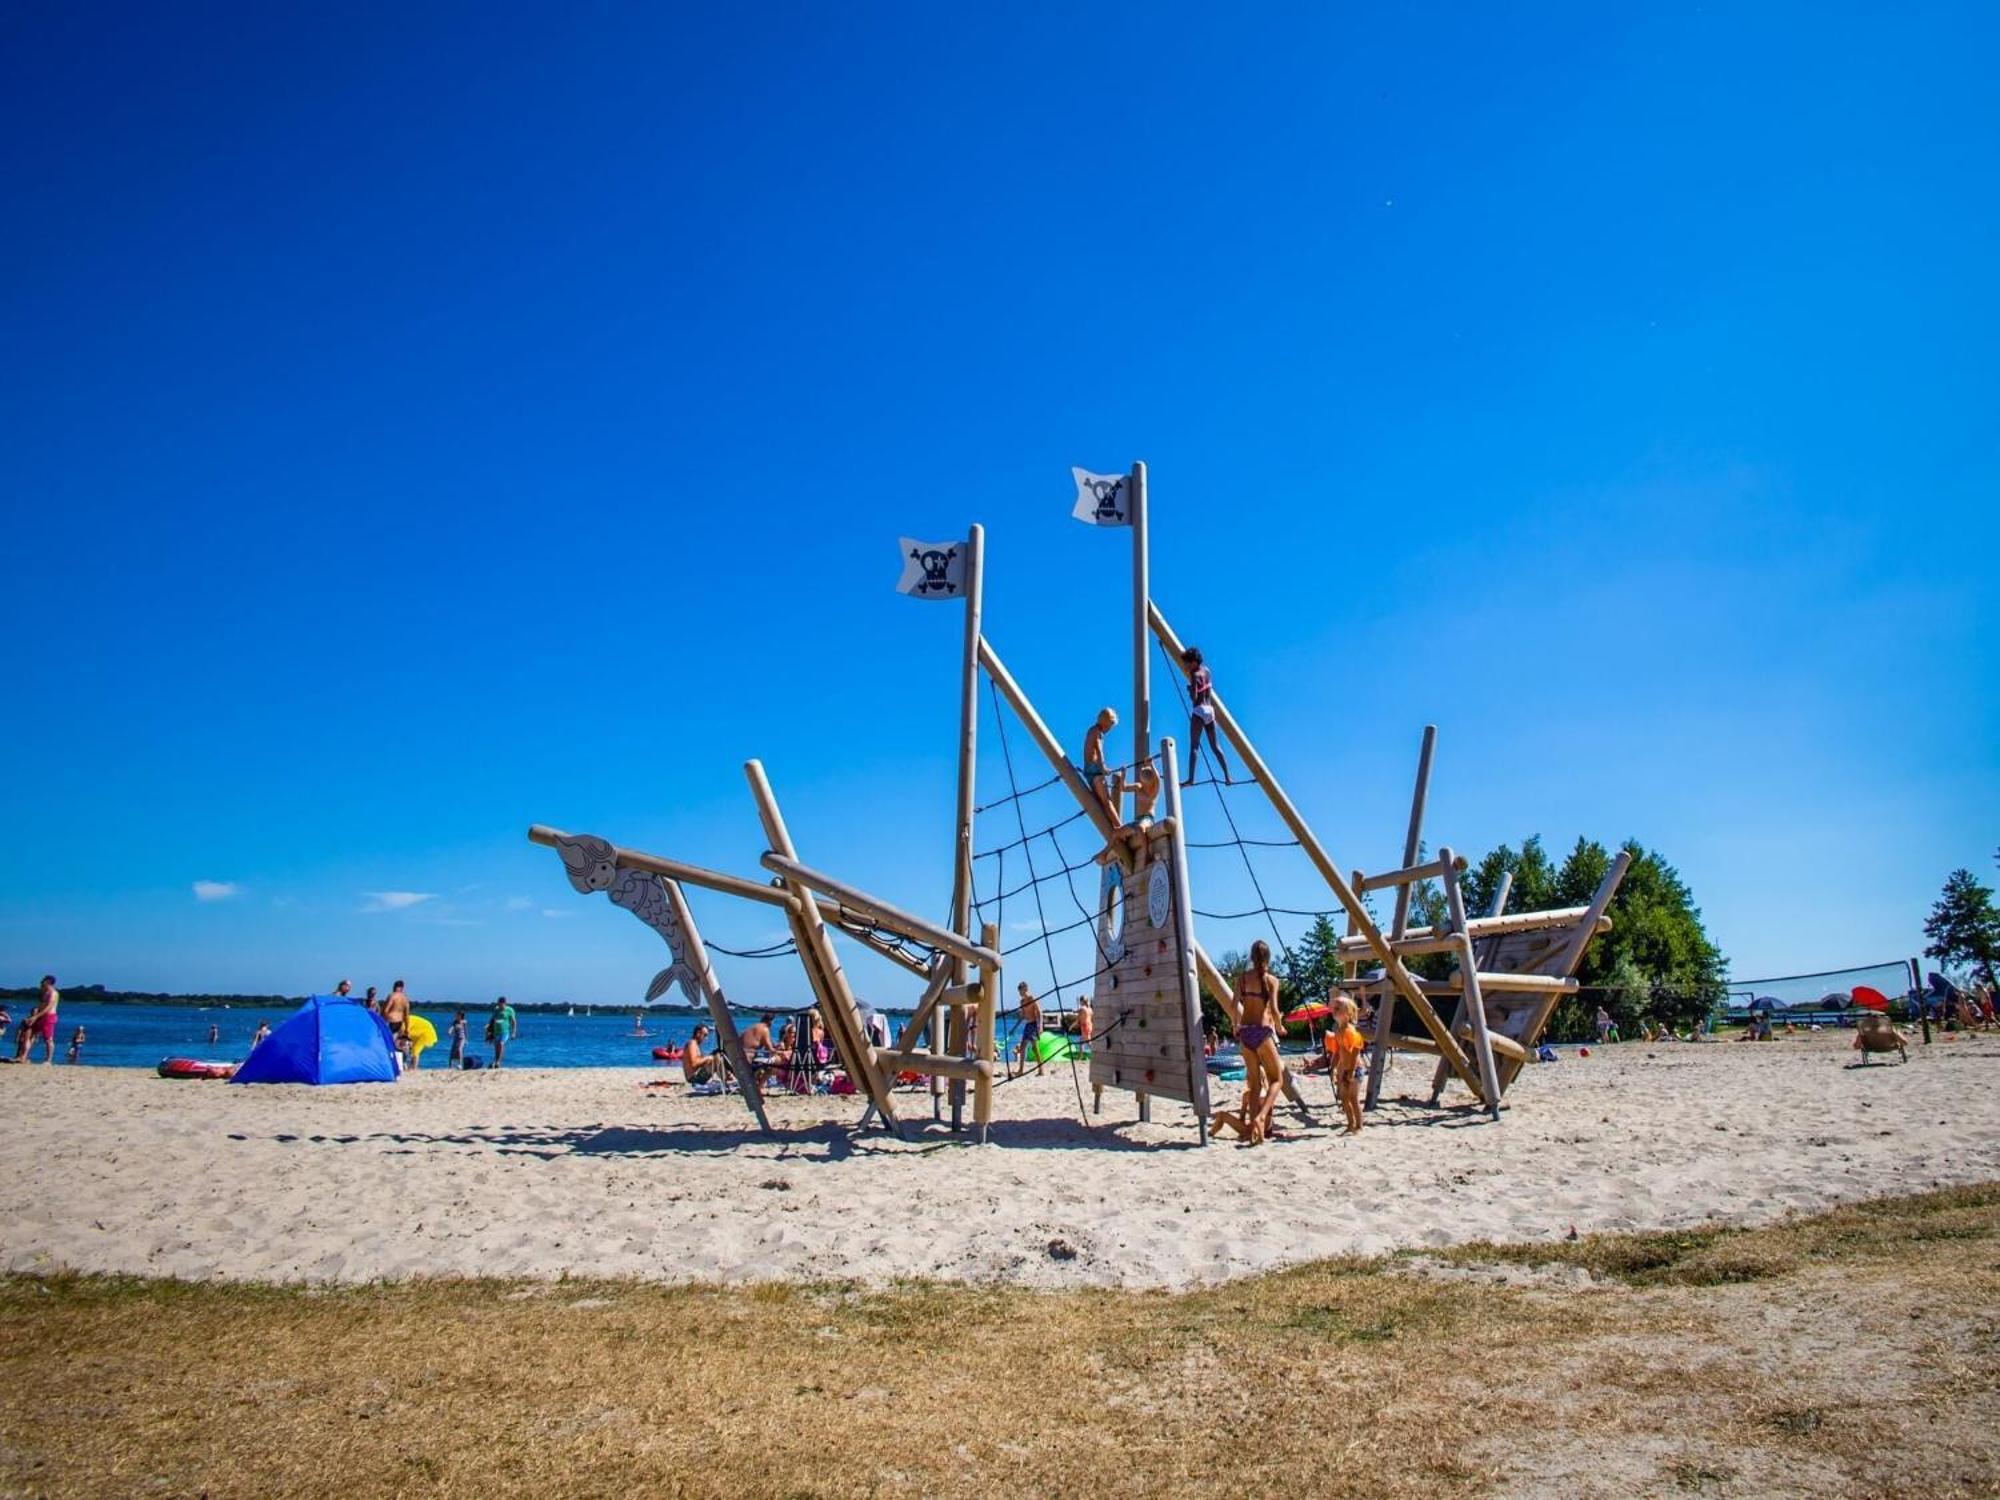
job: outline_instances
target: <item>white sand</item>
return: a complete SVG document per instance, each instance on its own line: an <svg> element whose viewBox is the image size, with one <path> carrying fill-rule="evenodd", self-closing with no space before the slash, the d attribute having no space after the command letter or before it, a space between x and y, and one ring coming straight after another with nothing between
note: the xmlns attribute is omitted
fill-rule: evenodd
<svg viewBox="0 0 2000 1500"><path fill-rule="evenodd" d="M972 1149L933 1129L909 1144L850 1130L860 1110L852 1099L776 1100L780 1137L759 1140L739 1099L642 1092L640 1070L426 1073L398 1084L322 1089L181 1082L110 1068L0 1067L0 1268L318 1281L461 1274L630 1276L669 1280L939 1276L1053 1286L1115 1283L1178 1287L1343 1253L1723 1222L1747 1223L1863 1197L2000 1177L2000 1037L1944 1041L1896 1063L1850 1071L1838 1036L1749 1045L1622 1045L1525 1073L1501 1124L1386 1105L1359 1139L1341 1139L1323 1125L1260 1148L1195 1148L1191 1115L1164 1103L1153 1126L1136 1125L1131 1096L1108 1093L1102 1124L1082 1126L1069 1070L1001 1089L994 1145ZM1400 1058L1388 1091L1424 1089L1429 1063ZM1329 1120L1327 1082L1308 1080L1308 1098ZM928 1099L905 1095L908 1112L929 1121Z"/></svg>

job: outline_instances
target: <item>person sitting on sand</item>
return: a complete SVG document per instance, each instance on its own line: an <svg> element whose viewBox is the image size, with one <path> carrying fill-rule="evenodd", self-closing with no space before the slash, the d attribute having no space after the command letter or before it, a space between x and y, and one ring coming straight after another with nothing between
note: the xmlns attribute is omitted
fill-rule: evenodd
<svg viewBox="0 0 2000 1500"><path fill-rule="evenodd" d="M489 1067L497 1070L503 1066L505 1049L509 1041L513 1040L518 1030L518 1022L516 1014L504 995L496 999L485 1030L486 1039L493 1045L493 1057Z"/></svg>
<svg viewBox="0 0 2000 1500"><path fill-rule="evenodd" d="M1219 1110L1212 1113L1210 1119L1211 1134L1219 1137L1224 1130L1233 1131L1241 1140L1250 1141L1252 1134L1252 1089L1247 1086L1235 1111Z"/></svg>
<svg viewBox="0 0 2000 1500"><path fill-rule="evenodd" d="M1268 1135L1270 1119L1283 1082L1283 1068L1276 1042L1279 1021L1281 982L1270 970L1270 949L1261 938L1251 945L1250 967L1236 977L1233 993L1240 1009L1236 1038L1246 1069L1251 1128L1247 1138L1250 1145L1258 1144Z"/></svg>
<svg viewBox="0 0 2000 1500"><path fill-rule="evenodd" d="M746 1057L755 1060L772 1053L772 1034L771 1029L774 1018L772 1014L765 1014L743 1031L741 1039Z"/></svg>
<svg viewBox="0 0 2000 1500"><path fill-rule="evenodd" d="M1084 735L1082 775L1112 824L1121 822L1118 800L1114 795L1104 747L1104 737L1119 721L1116 711L1107 705L1100 710L1094 722Z"/></svg>
<svg viewBox="0 0 2000 1500"><path fill-rule="evenodd" d="M1216 736L1216 714L1213 698L1213 676L1199 649L1190 646L1182 654L1182 664L1187 673L1191 706L1191 721L1189 735L1189 756L1183 787L1194 784L1204 732L1225 784L1231 783L1230 771Z"/></svg>
<svg viewBox="0 0 2000 1500"><path fill-rule="evenodd" d="M699 1085L724 1082L726 1073L726 1064L719 1053L709 1053L704 1049L711 1030L707 1023L698 1023L684 1046L681 1059L684 1076L690 1085Z"/></svg>
<svg viewBox="0 0 2000 1500"><path fill-rule="evenodd" d="M1018 1046L1020 1072L1024 1072L1032 1054L1037 1075L1044 1072L1044 1064L1036 1045L1042 1030L1042 1013L1039 1001L1026 982L1022 981L1018 986L1018 1000L1017 1015L1021 1028Z"/></svg>
<svg viewBox="0 0 2000 1500"><path fill-rule="evenodd" d="M1364 1126L1359 1087L1360 1060L1367 1041L1355 1023L1358 1016L1358 1005L1349 995L1337 990L1328 999L1334 1016L1323 1041L1333 1072L1334 1087L1346 1122L1346 1134L1359 1134Z"/></svg>

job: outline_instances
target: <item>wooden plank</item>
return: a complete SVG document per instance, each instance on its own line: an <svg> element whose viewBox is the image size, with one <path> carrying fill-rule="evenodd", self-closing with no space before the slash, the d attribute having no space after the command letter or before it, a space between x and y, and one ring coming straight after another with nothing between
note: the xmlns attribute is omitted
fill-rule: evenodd
<svg viewBox="0 0 2000 1500"><path fill-rule="evenodd" d="M1467 917L1458 872L1451 849L1440 848L1440 857L1445 867L1442 877L1450 920L1460 935L1460 976L1463 989L1463 1009L1469 1020L1480 1079L1480 1094L1490 1114L1498 1119L1501 1089L1498 1079L1472 938L1467 932Z"/></svg>
<svg viewBox="0 0 2000 1500"><path fill-rule="evenodd" d="M1441 877L1449 867L1442 859L1361 878L1356 885L1356 890L1365 893L1373 890L1414 885L1423 880Z"/></svg>
<svg viewBox="0 0 2000 1500"><path fill-rule="evenodd" d="M735 1075L739 1091L764 1133L772 1131L763 1101L724 994L679 882L663 878L661 882L685 940L687 961L694 972L716 1029L719 1047Z"/></svg>
<svg viewBox="0 0 2000 1500"><path fill-rule="evenodd" d="M873 1063L892 1079L896 1073L905 1071L990 1084L994 1065L982 1060L887 1048L873 1048L871 1052Z"/></svg>
<svg viewBox="0 0 2000 1500"><path fill-rule="evenodd" d="M613 846L613 857L617 867L651 872L669 879L779 907L788 906L794 899L784 889L640 851ZM557 847L557 840L572 837L560 830L537 824L527 830L530 841L549 847Z"/></svg>
<svg viewBox="0 0 2000 1500"><path fill-rule="evenodd" d="M912 939L977 964L998 966L998 955L944 928L915 916L774 849L761 856L761 864L785 878L787 882L832 896L843 908L860 912L879 924Z"/></svg>
<svg viewBox="0 0 2000 1500"><path fill-rule="evenodd" d="M880 1073L871 1065L870 1050L862 1031L852 994L808 886L790 877L786 882L798 899L792 916L799 949L810 977L818 970L819 1001L829 1036L850 1076L864 1089L890 1129L900 1131L893 1099ZM753 759L745 763L745 771L769 845L786 859L796 863L796 851L761 763Z"/></svg>

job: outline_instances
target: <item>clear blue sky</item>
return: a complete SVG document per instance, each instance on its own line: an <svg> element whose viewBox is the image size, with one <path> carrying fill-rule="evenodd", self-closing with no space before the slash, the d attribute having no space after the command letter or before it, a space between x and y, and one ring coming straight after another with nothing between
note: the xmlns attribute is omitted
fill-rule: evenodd
<svg viewBox="0 0 2000 1500"><path fill-rule="evenodd" d="M1344 865L1394 861L1420 726L1442 727L1431 837L1475 854L1501 840L1639 837L1679 865L1740 977L1906 956L1949 869L1993 870L2000 831L1996 481L2000 481L2000 109L1992 7L1733 6L1429 8L1071 6L303 7L15 5L0 22L0 160L9 228L0 247L0 475L11 576L0 609L10 727L0 743L0 975L141 987L295 991L405 976L419 996L627 999L659 967L658 943L523 840L541 820L749 873L762 846L739 765L765 758L805 856L933 916L946 906L957 614L895 597L895 537L990 529L990 633L1070 742L1127 677L1124 537L1071 522L1068 466L1152 465L1156 590ZM743 999L799 999L790 967L733 964L724 976ZM719 942L768 938L769 916L703 899L696 911ZM1266 874L1274 900L1323 904L1282 852ZM1219 905L1239 878L1212 860L1197 877Z"/></svg>

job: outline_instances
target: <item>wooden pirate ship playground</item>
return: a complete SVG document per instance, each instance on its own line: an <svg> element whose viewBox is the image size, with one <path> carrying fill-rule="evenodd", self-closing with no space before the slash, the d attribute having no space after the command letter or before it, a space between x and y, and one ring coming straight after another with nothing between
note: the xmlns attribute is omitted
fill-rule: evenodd
<svg viewBox="0 0 2000 1500"><path fill-rule="evenodd" d="M1218 789L1231 837L1199 844L1189 840L1178 743L1153 736L1152 652L1162 650L1179 694L1187 652L1150 589L1146 466L1123 475L1076 473L1078 519L1128 530L1132 544L1130 762L1081 768L1003 661L983 622L985 533L975 524L961 542L903 542L904 593L963 607L952 885L943 921L932 921L837 876L794 845L771 781L757 760L744 769L763 835L759 880L536 825L528 837L557 851L575 890L605 893L664 940L670 959L646 992L648 1004L678 989L688 1004L706 1007L738 1088L761 1128L770 1130L759 1075L796 1088L824 1071L810 1019L817 1016L834 1061L866 1105L861 1119L900 1132L934 1121L960 1132L969 1102L973 1139L986 1141L1006 1066L998 1045L1010 956L1039 948L1048 966L1047 1001L1087 986L1094 1016L1088 1078L1100 1103L1107 1088L1133 1094L1142 1120L1159 1097L1187 1105L1205 1142L1210 1105L1199 996L1204 990L1234 1023L1239 1015L1233 987L1198 935L1190 852L1233 848L1277 933L1248 846ZM1460 881L1465 864L1447 846L1425 859L1423 828L1437 733L1424 729L1401 862L1373 874L1337 864L1219 693L1208 693L1214 724L1309 865L1346 924L1337 949L1350 992L1376 1001L1367 1104L1375 1106L1391 1051L1434 1053L1431 1104L1457 1081L1493 1119L1598 934L1630 858L1620 852L1586 907L1508 914L1504 884L1485 913L1468 914ZM760 1061L746 1056L728 999L690 907L689 888L781 910L812 999L798 1018L792 1052ZM983 808L976 803L982 689L991 702L1009 791ZM835 934L902 973L903 998L858 985L843 966ZM1009 713L1046 764L1048 776L1024 789L1008 742ZM1063 979L1052 939L1068 932L1088 935L1089 973ZM1003 951L1001 922L1008 900L1032 903L1034 936ZM1412 892L1429 880L1443 888L1444 920L1412 927ZM1022 806L1039 792L1066 796L1074 810L1031 831ZM981 814L1012 813L1018 836L981 850L975 839ZM907 1015L893 1037L869 1033L866 1005ZM1094 842L1080 857L1068 856L1056 830L1081 823ZM1042 893L1064 890L1080 915L1051 920ZM1367 897L1393 892L1391 920L1378 922ZM1283 1089L1300 1110L1306 1106L1288 1069ZM1009 855L1027 876L1009 886Z"/></svg>

